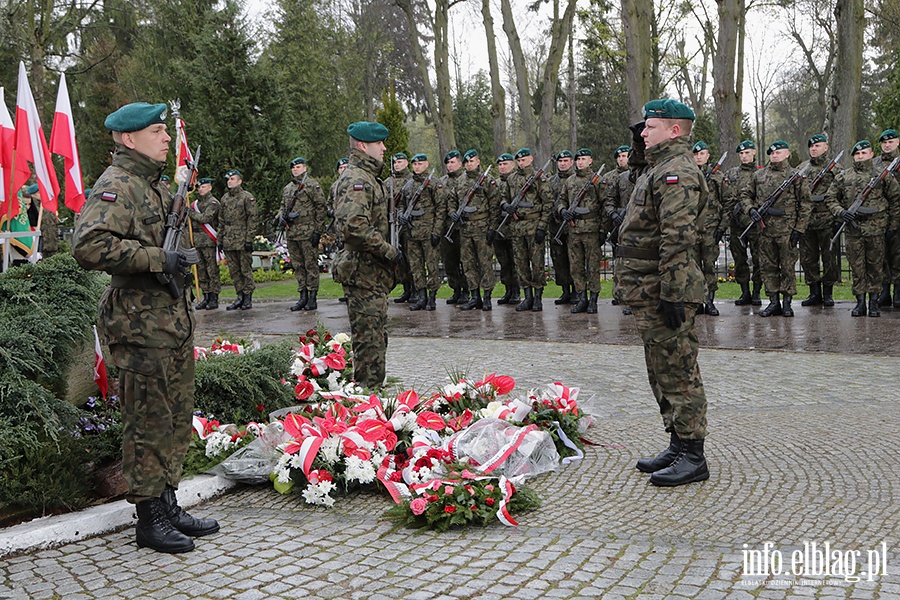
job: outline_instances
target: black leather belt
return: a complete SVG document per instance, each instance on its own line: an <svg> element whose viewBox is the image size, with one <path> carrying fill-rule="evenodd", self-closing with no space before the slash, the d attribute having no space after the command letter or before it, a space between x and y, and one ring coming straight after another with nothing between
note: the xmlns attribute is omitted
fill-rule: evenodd
<svg viewBox="0 0 900 600"><path fill-rule="evenodd" d="M614 252L616 258L632 258L650 260L659 260L659 254L657 250L645 248L625 247L627 246L617 245Z"/></svg>
<svg viewBox="0 0 900 600"><path fill-rule="evenodd" d="M155 291L166 290L169 288L157 279L156 275L151 273L146 274L126 275L113 275L110 285L112 288L123 289L136 289L146 291Z"/></svg>

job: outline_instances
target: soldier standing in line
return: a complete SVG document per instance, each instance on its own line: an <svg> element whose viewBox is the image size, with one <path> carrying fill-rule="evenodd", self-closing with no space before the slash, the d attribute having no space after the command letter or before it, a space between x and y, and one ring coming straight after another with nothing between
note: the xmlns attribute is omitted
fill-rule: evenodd
<svg viewBox="0 0 900 600"><path fill-rule="evenodd" d="M460 251L460 232L455 227L450 241L443 237L439 240L442 260L449 287L453 290L453 294L445 303L454 305L464 301L468 296L467 286L462 266ZM453 198L461 181L465 181L461 155L458 150L450 150L443 159L447 172L438 185L444 203L443 214L447 216L447 206L452 202L459 202ZM451 222L447 217L443 224L443 232L448 229Z"/></svg>
<svg viewBox="0 0 900 600"><path fill-rule="evenodd" d="M517 220L510 219L508 234L512 238L517 275L520 285L524 290L524 300L516 307L517 311L542 311L542 299L543 289L546 283L545 262L545 246L546 230L552 208L546 182L538 177L527 191L517 208L512 206L512 201L535 171L532 154L529 148L521 148L514 156L519 168L508 176L507 200L501 203L501 210L511 215L518 216Z"/></svg>
<svg viewBox="0 0 900 600"><path fill-rule="evenodd" d="M824 175L811 198L813 203L808 226L800 241L799 253L801 266L806 276L806 280L810 290L809 296L801 302L802 306L834 306L833 287L839 278L838 248L830 249L834 221L828 208L823 202L829 187L836 176L837 171L842 170L839 164L834 169ZM808 141L809 160L799 165L801 169L808 164L811 170L807 172L808 184L830 163L828 140L824 132L812 136Z"/></svg>
<svg viewBox="0 0 900 600"><path fill-rule="evenodd" d="M884 278L885 251L886 241L896 238L897 229L900 225L900 184L892 177L887 177L873 189L855 215L846 210L855 200L873 177L877 177L888 164L876 168L873 164L874 151L869 140L861 140L855 144L851 151L853 162L852 168L841 172L835 178L825 198L826 205L833 215L842 219L848 226L844 228L847 256L852 272L852 290L857 300L857 304L850 314L854 317L867 315L866 294L869 293L868 317L880 317L880 310L877 296Z"/></svg>
<svg viewBox="0 0 900 600"><path fill-rule="evenodd" d="M255 198L242 188L242 174L236 169L231 169L225 175L228 190L220 200L219 220L221 227L219 238L219 248L224 252L237 297L233 303L226 307L226 310L247 310L252 308L252 295L255 288L252 266L253 241L256 224L257 211Z"/></svg>
<svg viewBox="0 0 900 600"><path fill-rule="evenodd" d="M887 307L893 304L893 308L900 308L900 236L896 236L887 241L883 288L879 297L879 306ZM876 169L882 169L886 167L898 156L900 143L900 135L895 129L887 129L880 134L879 139L881 150L881 154L873 160L873 164ZM900 182L900 170L893 174L896 181ZM894 287L893 302L891 297L890 286L893 282Z"/></svg>
<svg viewBox="0 0 900 600"><path fill-rule="evenodd" d="M756 163L757 150L754 142L745 139L736 148L741 164L728 170L725 175L724 185L723 208L724 214L729 221L729 247L734 263L735 281L741 286L741 296L735 301L735 305L740 306L748 305L761 306L760 292L762 287L762 272L759 265L759 233L755 227L750 230L742 243L738 238L750 223L750 219L741 208L740 199L743 192L748 186L751 177L758 169Z"/></svg>
<svg viewBox="0 0 900 600"><path fill-rule="evenodd" d="M569 229L569 238L568 251L577 300L570 312L574 314L585 312L592 314L598 313L597 302L601 287L600 266L602 245L604 241L603 220L605 216L603 205L605 198L601 184L590 185L577 207L570 209L571 204L585 186L593 178L593 159L591 149L582 148L577 151L575 160L576 170L564 183L556 208L560 222L565 223L565 229Z"/></svg>
<svg viewBox="0 0 900 600"><path fill-rule="evenodd" d="M610 232L609 240L614 249L618 242L618 231L623 221L628 203L633 191L635 178L628 165L631 147L621 146L615 151L617 166L615 173L608 181L604 203L604 211L607 217L607 225ZM631 307L624 306L622 310L623 315L632 315ZM617 305L621 302L614 297L611 304Z"/></svg>
<svg viewBox="0 0 900 600"><path fill-rule="evenodd" d="M339 178L348 167L349 161L346 157L342 157L336 162L337 177L330 187L327 203L327 209L326 216L332 220L327 230L334 236L334 252L336 253L342 245L341 241L336 230L336 225L334 221L334 209L336 196L335 195ZM341 283L334 272L332 267L332 278L335 283ZM348 299L344 296L340 296L339 302L346 303Z"/></svg>
<svg viewBox="0 0 900 600"><path fill-rule="evenodd" d="M350 138L350 152L349 167L338 180L335 209L336 228L343 245L335 260L335 273L342 283L347 302L354 356L354 379L359 385L372 390L379 389L384 383L386 373L387 325L387 296L395 284L396 266L403 261L403 255L390 244L388 193L379 176L382 170L385 144L389 131L383 124L371 122L356 122L347 127Z"/></svg>
<svg viewBox="0 0 900 600"><path fill-rule="evenodd" d="M200 258L197 268L200 288L203 294L202 300L194 307L198 310L213 310L218 308L218 298L221 288L217 255L216 241L213 235L218 236L218 215L220 206L218 201L212 194L212 178L199 178L197 182L198 197L189 212L191 220L200 226L194 229L193 234L194 246L198 251Z"/></svg>
<svg viewBox="0 0 900 600"><path fill-rule="evenodd" d="M84 269L104 270L113 276L99 303L99 332L110 351L110 360L119 370L123 431L123 474L128 485L127 500L137 506L136 539L138 546L169 554L194 550L192 538L219 532L219 525L214 519L196 519L179 507L175 493L182 475L182 465L191 441L195 362L193 354L194 313L191 307L187 274L198 259L196 249L163 250L166 218L174 202L169 188L160 181L171 139L166 130L166 105L140 102L124 106L108 116L104 125L111 131L116 148L111 164L97 180L76 221L73 243L73 256ZM184 279L183 293L174 299L168 286L157 278L163 274Z"/></svg>
<svg viewBox="0 0 900 600"><path fill-rule="evenodd" d="M765 219L765 228L761 231L759 244L760 260L763 281L770 304L758 313L762 317L777 315L793 317L792 298L796 293L795 265L798 259L797 245L807 225L812 207L809 195L809 187L802 178L786 189L764 216L757 208L794 172L789 163L790 152L787 142L778 139L768 147L769 164L751 175L749 184L742 194L741 200L744 210L756 224Z"/></svg>
<svg viewBox="0 0 900 600"><path fill-rule="evenodd" d="M675 486L709 479L709 472L704 450L707 404L697 359L699 344L695 329L695 313L704 299L704 279L696 258L699 217L706 202L707 186L691 155L689 141L694 119L694 112L682 103L670 99L651 101L644 106L645 123L632 126L646 145L644 153L636 139L633 165L639 168L645 156L648 164L638 179L621 228L617 250L615 295L633 309L636 325L643 341L649 381L659 406L666 431L670 433L670 446L656 457L640 459L636 466L641 472L652 473L650 483L661 486Z"/></svg>
<svg viewBox="0 0 900 600"><path fill-rule="evenodd" d="M493 253L492 246L495 236L495 229L499 219L499 209L498 190L492 179L487 178L479 185L481 163L477 151L473 149L465 152L464 159L466 175L461 181L456 194L451 196L447 208L450 221L456 223L455 228L460 229L461 257L470 295L469 301L458 305L461 310L481 309L488 312L492 309L491 297L496 281L493 265ZM473 187L476 191L460 215L459 207ZM483 299L479 291L484 290Z"/></svg>
<svg viewBox="0 0 900 600"><path fill-rule="evenodd" d="M443 233L440 229L444 222L444 205L436 177L432 179L427 187L423 187L428 176L429 162L426 154L418 153L411 158L413 173L411 180L405 185L398 205L401 213L406 211L409 204L421 186L422 191L411 211L408 222L402 214L398 216L400 225L405 231L406 245L403 247L407 258L417 300L409 309L413 311L427 310L432 311L436 309L436 295L441 283L439 267L439 253L440 237Z"/></svg>
<svg viewBox="0 0 900 600"><path fill-rule="evenodd" d="M520 293L516 271L512 243L510 239L495 234L493 244L494 253L500 266L500 280L506 289L504 295L496 301L498 305L512 304L517 306L520 301ZM513 156L508 153L502 153L496 160L499 176L493 180L498 190L497 199L499 203L508 196L508 177L516 168Z"/></svg>
<svg viewBox="0 0 900 600"><path fill-rule="evenodd" d="M293 311L317 309L317 294L319 287L319 242L325 226L327 207L325 197L320 185L316 180L308 176L308 167L304 157L296 157L290 163L292 179L283 189L281 203L277 218L279 225L286 233L287 246L298 287L299 299L289 310Z"/></svg>
<svg viewBox="0 0 900 600"><path fill-rule="evenodd" d="M412 178L412 174L409 169L409 163L408 156L402 152L398 152L391 157L392 168L390 176L393 180L394 203L399 206L404 188ZM397 274L398 283L402 284L403 292L399 297L394 299L395 303L417 302L414 292L413 280L409 268L408 263L404 263ZM406 249L408 241L408 233L405 228L401 228L399 234L401 248ZM385 184L386 188L390 193L391 186L386 180Z"/></svg>
<svg viewBox="0 0 900 600"><path fill-rule="evenodd" d="M699 140L692 148L694 159L707 182L709 192L707 204L702 213L698 229L698 255L706 283L707 295L706 303L699 308L698 314L706 314L712 316L719 316L719 312L714 303L715 294L718 288L718 281L716 270L719 254L719 243L724 236L725 224L724 212L722 208L722 185L724 177L719 173L711 174L712 168L709 164L710 152L707 144Z"/></svg>
<svg viewBox="0 0 900 600"><path fill-rule="evenodd" d="M554 301L554 305L565 305L574 303L576 298L575 287L569 259L568 242L568 228L564 228L560 238L562 243L550 242L550 249L551 262L553 267L555 281L562 289L561 297ZM564 182L574 173L574 156L570 150L561 150L556 157L556 172L548 180L553 207L559 202ZM549 230L555 234L559 230L561 223L558 213L554 210L550 214Z"/></svg>

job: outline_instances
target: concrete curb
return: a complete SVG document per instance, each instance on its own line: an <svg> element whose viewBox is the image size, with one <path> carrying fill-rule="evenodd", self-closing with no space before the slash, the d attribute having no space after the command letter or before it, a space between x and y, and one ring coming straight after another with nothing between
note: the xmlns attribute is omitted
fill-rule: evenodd
<svg viewBox="0 0 900 600"><path fill-rule="evenodd" d="M0 530L0 559L12 554L47 548L80 540L115 530L135 522L134 507L125 500L122 500L67 514L38 518L26 523ZM238 482L214 475L199 475L182 481L176 495L180 505L187 508L219 495L237 486Z"/></svg>

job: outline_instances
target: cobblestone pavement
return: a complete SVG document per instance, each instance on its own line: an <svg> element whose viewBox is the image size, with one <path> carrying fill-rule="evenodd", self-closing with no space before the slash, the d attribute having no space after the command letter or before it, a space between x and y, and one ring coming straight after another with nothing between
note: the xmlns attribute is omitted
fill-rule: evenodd
<svg viewBox="0 0 900 600"><path fill-rule="evenodd" d="M380 600L417 599L660 598L900 598L900 483L894 458L900 454L900 398L896 385L900 359L890 356L701 349L700 364L710 401L708 453L712 475L708 482L671 489L654 488L633 466L637 458L657 452L667 443L646 379L641 347L629 345L393 337L389 346L388 373L421 391L443 383L448 370L463 370L473 376L495 371L515 377L519 390L559 381L580 387L580 403L596 418L585 460L529 483L544 500L540 510L518 515L520 527L494 525L440 534L395 530L381 515L390 502L386 495L355 494L329 510L305 505L299 495L281 496L268 488L245 487L192 510L221 520L223 532L200 540L194 553L170 556L136 548L131 529L0 561L0 598L326 598ZM830 545L833 578L811 573L812 565L797 564L805 575L745 576L745 551L763 551L770 542L764 562L791 572L793 553L810 543ZM887 573L872 574L876 556L886 548ZM846 572L862 577L859 582L845 581Z"/></svg>

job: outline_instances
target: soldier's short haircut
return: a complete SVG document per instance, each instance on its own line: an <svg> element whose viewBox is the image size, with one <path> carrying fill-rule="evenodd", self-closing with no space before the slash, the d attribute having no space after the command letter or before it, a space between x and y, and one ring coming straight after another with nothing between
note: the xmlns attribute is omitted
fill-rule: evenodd
<svg viewBox="0 0 900 600"><path fill-rule="evenodd" d="M680 126L684 136L690 136L694 122L690 119L675 119L675 124L678 124Z"/></svg>
<svg viewBox="0 0 900 600"><path fill-rule="evenodd" d="M122 142L122 132L114 131L112 131L112 137L114 141L115 142L121 144Z"/></svg>

